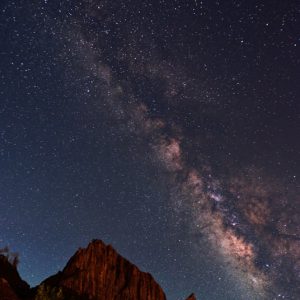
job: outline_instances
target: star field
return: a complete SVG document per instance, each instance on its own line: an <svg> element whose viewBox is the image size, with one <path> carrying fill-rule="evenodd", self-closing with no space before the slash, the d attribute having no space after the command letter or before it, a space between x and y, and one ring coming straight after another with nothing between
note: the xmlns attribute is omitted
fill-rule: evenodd
<svg viewBox="0 0 300 300"><path fill-rule="evenodd" d="M20 273L31 285L35 285L64 266L67 260L77 248L97 237L111 244L124 256L144 270L151 273L166 292L168 299L182 299L194 291L199 299L298 299L300 291L299 152L299 5L296 1L158 1L38 1L27 3L20 1L3 1L0 5L0 222L1 228L0 247L7 245L21 254Z"/></svg>

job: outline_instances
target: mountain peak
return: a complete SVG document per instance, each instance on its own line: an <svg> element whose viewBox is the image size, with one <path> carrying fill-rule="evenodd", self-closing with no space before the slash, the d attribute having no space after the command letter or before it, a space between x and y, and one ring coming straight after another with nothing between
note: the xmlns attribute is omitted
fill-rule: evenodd
<svg viewBox="0 0 300 300"><path fill-rule="evenodd" d="M16 265L12 264L6 256L0 254L0 300L43 300L47 299L58 300L144 300L166 300L166 297L162 289L152 276L151 274L143 272L136 266L120 255L111 245L106 245L102 240L92 240L86 248L79 248L76 252L70 259L62 271L50 277L36 287L30 290L29 285L20 278L17 270ZM185 300L196 300L194 293Z"/></svg>
<svg viewBox="0 0 300 300"><path fill-rule="evenodd" d="M196 300L196 298L194 294L192 294L185 300Z"/></svg>
<svg viewBox="0 0 300 300"><path fill-rule="evenodd" d="M134 265L117 253L115 249L110 245L106 245L100 240L94 240L85 248L80 248L68 262L63 271L45 281L45 284L55 286L82 297L88 295L88 299L98 300L111 299L120 300L135 299L162 300L166 299L164 292L149 273L142 272Z"/></svg>

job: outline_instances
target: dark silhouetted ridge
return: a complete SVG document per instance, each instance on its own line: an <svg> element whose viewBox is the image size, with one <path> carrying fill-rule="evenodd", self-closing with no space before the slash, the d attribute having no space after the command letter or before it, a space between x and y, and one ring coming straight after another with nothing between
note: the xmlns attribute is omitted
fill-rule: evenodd
<svg viewBox="0 0 300 300"><path fill-rule="evenodd" d="M18 299L18 297L24 298L24 297L28 296L30 289L29 285L24 281L20 277L16 267L11 264L8 259L5 255L0 255L0 300L12 299L10 300Z"/></svg>
<svg viewBox="0 0 300 300"><path fill-rule="evenodd" d="M192 294L185 300L196 300L196 298L194 294Z"/></svg>

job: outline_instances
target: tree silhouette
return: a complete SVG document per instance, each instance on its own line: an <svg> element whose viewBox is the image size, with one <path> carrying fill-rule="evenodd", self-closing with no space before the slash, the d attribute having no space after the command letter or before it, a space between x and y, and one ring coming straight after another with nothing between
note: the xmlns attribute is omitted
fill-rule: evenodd
<svg viewBox="0 0 300 300"><path fill-rule="evenodd" d="M8 246L3 247L5 248L0 248L0 255L4 256L7 260L13 267L17 268L18 265L20 260L19 259L19 254L16 252L11 252Z"/></svg>

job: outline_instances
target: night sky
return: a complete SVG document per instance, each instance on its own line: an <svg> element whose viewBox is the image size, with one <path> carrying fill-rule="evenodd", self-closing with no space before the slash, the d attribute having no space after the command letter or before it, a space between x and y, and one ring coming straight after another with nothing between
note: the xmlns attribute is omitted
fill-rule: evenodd
<svg viewBox="0 0 300 300"><path fill-rule="evenodd" d="M300 44L300 6L298 1L195 0L177 1L120 1L98 0L66 1L50 0L14 1L1 0L0 8L0 247L7 245L20 253L20 275L33 286L62 268L73 253L94 238L102 239L143 270L151 273L166 292L168 299L179 300L194 292L199 299L210 300L300 299L300 207L299 200L300 100L299 48Z"/></svg>

